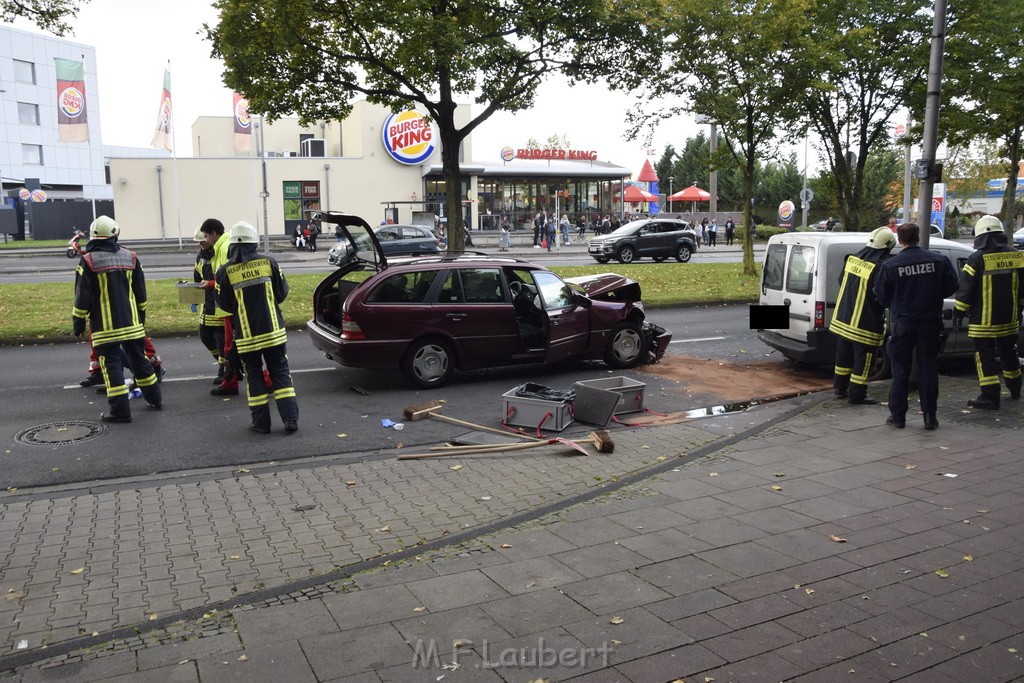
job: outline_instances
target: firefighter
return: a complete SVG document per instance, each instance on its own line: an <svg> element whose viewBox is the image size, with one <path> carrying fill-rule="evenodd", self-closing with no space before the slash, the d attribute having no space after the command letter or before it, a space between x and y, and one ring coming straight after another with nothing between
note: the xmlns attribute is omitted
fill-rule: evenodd
<svg viewBox="0 0 1024 683"><path fill-rule="evenodd" d="M162 397L157 375L144 351L145 319L147 297L143 270L135 253L118 245L119 226L111 217L101 215L90 225L90 238L76 270L73 328L76 337L81 338L85 335L87 317L91 327L93 344L97 352L110 410L101 414L101 419L106 422L129 423L132 419L129 401L129 389L124 380L124 362L133 370L136 383L149 406L156 410L162 410Z"/></svg>
<svg viewBox="0 0 1024 683"><path fill-rule="evenodd" d="M937 358L944 330L942 319L943 301L957 289L957 274L949 260L938 253L920 248L920 228L911 222L898 227L897 239L903 250L880 266L874 287L876 299L889 310L891 327L887 349L891 361L892 373L889 400L890 415L885 424L904 429L908 403L910 367L915 349L917 354L918 388L925 429L934 431L938 426L937 416L938 378Z"/></svg>
<svg viewBox="0 0 1024 683"><path fill-rule="evenodd" d="M981 409L996 410L1000 408L1000 369L1012 400L1020 399L1022 381L1020 364L1016 347L1024 296L1021 279L1024 274L1024 252L1020 252L1008 244L1008 238L999 219L988 214L980 218L975 227L974 253L969 257L960 274L959 287L954 297L957 318L968 317L968 336L974 341L976 365L980 387L980 397L968 401L969 406Z"/></svg>
<svg viewBox="0 0 1024 683"><path fill-rule="evenodd" d="M875 399L867 397L867 382L876 349L881 346L884 338L884 308L875 298L873 287L879 265L887 259L896 242L896 236L884 226L872 232L865 247L855 254L848 256L845 262L841 285L830 329L837 337L837 350L834 374L834 391L837 396L847 398L850 404L865 405L878 403Z"/></svg>
<svg viewBox="0 0 1024 683"><path fill-rule="evenodd" d="M212 384L219 385L224 381L227 360L223 357L224 341L224 318L216 317L216 292L214 287L206 287L205 292L205 301L201 305L199 331L200 341L211 354L218 367L218 373ZM193 241L199 244L193 275L194 282L199 283L213 282L215 273L212 264L214 254L213 243L209 242L201 227L195 230Z"/></svg>
<svg viewBox="0 0 1024 683"><path fill-rule="evenodd" d="M286 331L280 308L288 293L288 285L275 259L257 253L258 235L253 225L243 221L233 225L229 236L228 263L216 270L217 305L233 315L234 342L242 359L252 420L249 429L260 434L269 434L271 421L269 402L271 391L286 431L293 432L298 429L298 405L286 355ZM272 386L267 386L262 369L265 362Z"/></svg>
<svg viewBox="0 0 1024 683"><path fill-rule="evenodd" d="M217 396L234 396L239 394L239 383L243 375L242 363L233 342L233 331L231 314L215 305L213 315L204 318L207 325L223 327L223 346L219 350L220 356L225 362L226 366L222 380L217 386L210 390L211 394ZM215 274L228 261L228 238L223 223L215 218L208 218L201 224L200 231L206 236L206 240L212 247L211 271ZM209 290L215 290L215 279L204 280L204 286Z"/></svg>

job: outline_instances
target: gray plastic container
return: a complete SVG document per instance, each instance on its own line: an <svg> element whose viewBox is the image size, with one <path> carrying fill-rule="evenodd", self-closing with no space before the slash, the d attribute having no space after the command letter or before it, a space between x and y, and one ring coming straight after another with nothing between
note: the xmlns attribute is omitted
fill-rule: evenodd
<svg viewBox="0 0 1024 683"><path fill-rule="evenodd" d="M545 431L562 431L571 424L573 420L570 411L570 403L515 396L518 386L502 394L503 402L502 419L504 424L532 429L540 428Z"/></svg>
<svg viewBox="0 0 1024 683"><path fill-rule="evenodd" d="M617 376L590 380L584 380L577 383L590 387L612 391L620 394L620 398L613 412L616 415L644 411L644 393L646 384L627 377Z"/></svg>

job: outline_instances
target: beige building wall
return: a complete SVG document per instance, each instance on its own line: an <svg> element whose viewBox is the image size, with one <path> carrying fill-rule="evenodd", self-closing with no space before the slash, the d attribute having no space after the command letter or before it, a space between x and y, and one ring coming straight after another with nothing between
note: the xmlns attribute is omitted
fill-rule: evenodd
<svg viewBox="0 0 1024 683"><path fill-rule="evenodd" d="M155 238L191 240L195 228L208 217L219 218L228 227L240 220L248 221L263 231L262 160L267 164L267 222L271 235L286 234L282 184L287 181L320 181L321 208L357 214L373 225L384 217L384 202L423 199L423 175L428 166L441 166L440 148L421 166L407 166L394 161L384 150L380 137L381 128L390 111L383 107L358 102L349 118L323 126L327 157L270 157L263 159L235 155L233 147L233 126L231 117L200 117L193 126L193 158L111 158L110 169L116 215L126 240ZM298 134L305 131L319 137L321 127L299 127L297 119L287 119L268 124L264 135L268 152L298 151ZM460 126L469 120L469 106L458 108ZM410 221L412 208L400 205L399 220ZM463 153L467 155L471 147L464 145Z"/></svg>

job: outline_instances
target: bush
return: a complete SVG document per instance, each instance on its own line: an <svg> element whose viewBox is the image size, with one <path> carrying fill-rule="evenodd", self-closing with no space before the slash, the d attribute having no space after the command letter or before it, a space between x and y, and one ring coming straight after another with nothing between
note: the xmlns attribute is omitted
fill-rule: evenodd
<svg viewBox="0 0 1024 683"><path fill-rule="evenodd" d="M791 232L786 228L780 228L775 226L765 225L758 225L754 241L757 242L766 242L771 236L784 233ZM742 241L742 236L746 234L745 230L736 235L738 240Z"/></svg>
<svg viewBox="0 0 1024 683"><path fill-rule="evenodd" d="M951 220L946 222L944 237L948 239L959 239L961 236L961 226L957 220Z"/></svg>

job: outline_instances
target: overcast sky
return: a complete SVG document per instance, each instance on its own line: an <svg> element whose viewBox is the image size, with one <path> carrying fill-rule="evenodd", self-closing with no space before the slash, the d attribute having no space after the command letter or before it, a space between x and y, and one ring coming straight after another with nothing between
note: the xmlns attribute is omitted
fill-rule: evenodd
<svg viewBox="0 0 1024 683"><path fill-rule="evenodd" d="M103 144L148 147L154 130L161 91L163 70L170 59L177 150L181 156L191 156L191 127L198 116L231 115L231 92L220 81L224 65L210 57L210 45L199 34L203 22L216 23L216 14L208 0L92 0L82 8L67 39L96 47ZM533 110L509 114L497 113L473 133L475 161L498 161L502 146L520 147L531 137L542 142L554 134L567 136L574 148L598 151L598 158L639 172L649 149L656 149L652 164L670 142L678 148L699 129L688 116L657 127L651 144L623 141L625 111L642 92L631 94L611 93L603 86L568 87L557 83L544 84ZM39 32L33 25L19 20L17 28Z"/></svg>

